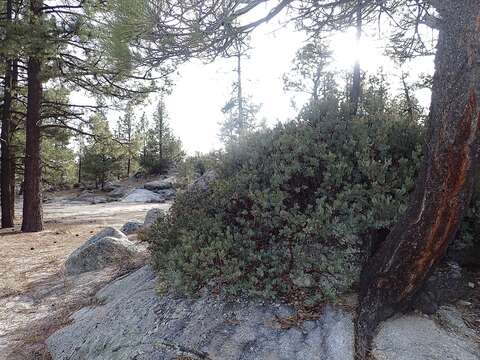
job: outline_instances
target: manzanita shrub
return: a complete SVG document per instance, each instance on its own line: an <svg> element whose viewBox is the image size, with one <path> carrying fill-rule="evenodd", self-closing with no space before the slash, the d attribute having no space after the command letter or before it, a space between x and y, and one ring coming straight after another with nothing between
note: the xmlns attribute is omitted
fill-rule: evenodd
<svg viewBox="0 0 480 360"><path fill-rule="evenodd" d="M154 265L159 274L169 283L181 290L191 293L205 286L230 294L248 294L270 299L280 298L299 299L308 304L335 299L338 295L352 290L356 285L367 251L366 239L377 230L388 229L405 209L408 195L413 187L420 159L423 139L423 126L397 116L376 118L366 115L350 121L335 104L319 104L319 109L309 107L298 120L250 135L229 146L216 166L217 178L206 191L187 191L178 196L169 214L160 218L149 233Z"/></svg>

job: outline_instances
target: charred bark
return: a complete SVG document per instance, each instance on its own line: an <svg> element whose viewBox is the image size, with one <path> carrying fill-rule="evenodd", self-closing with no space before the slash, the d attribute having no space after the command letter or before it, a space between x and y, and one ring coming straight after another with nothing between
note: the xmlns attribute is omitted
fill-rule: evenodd
<svg viewBox="0 0 480 360"><path fill-rule="evenodd" d="M11 145L11 140L13 135L12 114L13 99L17 81L17 64L14 60L7 58L5 62L4 93L2 115L1 148L1 157L0 161L1 165L0 184L1 220L1 228L8 228L14 226L15 179L15 158L14 149ZM6 7L6 16L7 24L11 22L13 17L13 7L12 0L7 0ZM9 29L7 28L7 38L9 35Z"/></svg>
<svg viewBox="0 0 480 360"><path fill-rule="evenodd" d="M479 104L480 84L480 3L476 0L442 1L442 6L437 9L442 19L435 63L435 72L424 162L408 210L364 268L361 280L360 301L356 326L357 344L357 359L366 358L377 324L395 313L405 309L416 292L421 286L434 265L441 259L457 230L459 222L470 200L473 181L478 159L480 110Z"/></svg>
<svg viewBox="0 0 480 360"><path fill-rule="evenodd" d="M27 232L34 232L41 231L43 227L42 192L41 186L42 174L41 156L40 154L41 148L41 104L43 91L41 77L41 60L39 54L32 54L29 58L27 67L28 87L27 112L26 121L26 139L25 158L24 181L23 218L22 227L22 231ZM32 22L38 21L41 15L42 2L37 0L31 0Z"/></svg>

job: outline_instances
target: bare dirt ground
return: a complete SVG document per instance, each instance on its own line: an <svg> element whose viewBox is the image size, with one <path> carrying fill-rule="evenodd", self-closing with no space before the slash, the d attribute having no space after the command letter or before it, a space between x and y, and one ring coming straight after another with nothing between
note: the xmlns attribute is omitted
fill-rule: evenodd
<svg viewBox="0 0 480 360"><path fill-rule="evenodd" d="M45 351L43 341L54 329L68 322L68 315L73 311L90 303L91 297L98 288L114 278L123 275L129 269L111 269L70 278L63 275L63 263L70 253L82 244L93 234L107 226L121 227L126 221L133 219L143 221L145 214L150 208L157 207L168 208L168 204L111 203L93 205L56 201L44 205L45 230L38 233L26 234L19 232L19 224L13 229L0 230L0 360L30 359L48 359L49 355ZM147 258L138 259L139 266ZM19 208L16 214L22 214Z"/></svg>

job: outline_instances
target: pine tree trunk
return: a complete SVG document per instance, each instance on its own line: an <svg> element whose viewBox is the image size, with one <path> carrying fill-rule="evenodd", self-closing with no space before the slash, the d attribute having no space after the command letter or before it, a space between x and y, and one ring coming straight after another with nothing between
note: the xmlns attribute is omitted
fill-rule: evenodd
<svg viewBox="0 0 480 360"><path fill-rule="evenodd" d="M130 118L128 126L128 152L127 171L127 178L131 177L130 176L131 168L132 148L132 122L131 118Z"/></svg>
<svg viewBox="0 0 480 360"><path fill-rule="evenodd" d="M11 145L12 131L12 113L11 109L12 103L12 92L15 80L14 62L10 60L6 61L5 83L3 109L2 120L1 145L1 172L0 176L1 208L2 217L1 218L1 224L2 228L14 227L14 202L15 198L14 189L14 173L15 169L14 164L14 156L13 149Z"/></svg>
<svg viewBox="0 0 480 360"><path fill-rule="evenodd" d="M79 155L78 166L78 184L81 184L82 178L82 160L81 155Z"/></svg>
<svg viewBox="0 0 480 360"><path fill-rule="evenodd" d="M28 81L28 97L27 106L26 129L25 167L24 178L24 191L22 231L27 232L34 232L43 230L43 215L42 202L41 179L42 175L41 168L41 158L40 154L41 148L41 119L40 114L42 94L42 85L40 77L41 71L41 63L39 59L31 56L28 61L28 67L27 71Z"/></svg>
<svg viewBox="0 0 480 360"><path fill-rule="evenodd" d="M424 163L413 194L408 210L364 268L361 281L360 300L356 327L357 343L357 359L365 359L377 325L395 313L406 309L414 295L422 285L432 268L443 256L450 242L454 237L463 214L469 203L479 150L480 94L480 3L476 0L441 1L442 7L437 9L442 20L435 63L435 73Z"/></svg>
<svg viewBox="0 0 480 360"><path fill-rule="evenodd" d="M14 227L15 183L15 164L14 160L15 156L11 143L13 129L12 128L12 114L13 92L16 87L17 77L17 66L16 61L6 58L5 65L4 90L2 116L1 147L1 156L0 163L1 167L0 180L1 224L2 228ZM7 24L11 22L13 15L13 11L12 0L7 0L6 5L6 20ZM10 35L7 33L7 37Z"/></svg>
<svg viewBox="0 0 480 360"><path fill-rule="evenodd" d="M350 96L351 102L351 115L353 116L357 115L360 100L361 90L361 72L360 61L357 57L354 67L353 75L351 92ZM362 10L363 0L358 0L357 7L356 21L357 39L357 43L359 47L362 34ZM359 56L359 53L355 55ZM357 50L360 51L360 48Z"/></svg>

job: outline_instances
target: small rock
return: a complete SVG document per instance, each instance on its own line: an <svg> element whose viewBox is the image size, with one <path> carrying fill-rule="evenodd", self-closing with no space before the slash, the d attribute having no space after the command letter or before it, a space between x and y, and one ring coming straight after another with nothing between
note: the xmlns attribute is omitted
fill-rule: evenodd
<svg viewBox="0 0 480 360"><path fill-rule="evenodd" d="M212 170L210 170L206 172L201 176L196 179L189 186L188 185L187 192L202 191L206 191L208 188L210 183L216 179L218 177L216 172Z"/></svg>
<svg viewBox="0 0 480 360"><path fill-rule="evenodd" d="M91 203L94 204L100 204L107 203L107 198L104 196L94 196L93 198L92 196Z"/></svg>
<svg viewBox="0 0 480 360"><path fill-rule="evenodd" d="M175 185L175 180L174 176L169 178L163 179L149 182L145 184L144 183L144 188L148 190L158 192L156 191L163 190L172 189Z"/></svg>
<svg viewBox="0 0 480 360"><path fill-rule="evenodd" d="M164 212L162 209L158 208L151 208L147 213L144 220L143 227L146 229L150 228L156 221L160 215L164 213Z"/></svg>
<svg viewBox="0 0 480 360"><path fill-rule="evenodd" d="M475 284L473 282L469 282L468 285L469 287L473 289L474 287L475 289Z"/></svg>
<svg viewBox="0 0 480 360"><path fill-rule="evenodd" d="M116 183L108 182L103 186L103 191L109 192L114 190L120 187L120 184Z"/></svg>
<svg viewBox="0 0 480 360"><path fill-rule="evenodd" d="M414 304L414 308L426 314L430 315L435 313L441 305L449 304L453 303L464 296L467 290L462 276L462 270L458 264L453 262L449 262L438 267L426 281L422 289L415 298Z"/></svg>
<svg viewBox="0 0 480 360"><path fill-rule="evenodd" d="M452 306L442 306L438 311L436 315L440 324L451 331L456 334L461 334L464 336L474 338L476 334L474 331L467 326L460 311L456 308Z"/></svg>
<svg viewBox="0 0 480 360"><path fill-rule="evenodd" d="M165 202L165 198L158 194L152 191L144 189L136 189L131 192L125 197L120 201L125 202L132 202L153 203L160 203Z"/></svg>
<svg viewBox="0 0 480 360"><path fill-rule="evenodd" d="M138 251L132 242L122 233L116 229L111 227L103 230L92 237L70 255L65 264L66 275L75 275L90 271L99 270L111 265L118 264L130 261Z"/></svg>
<svg viewBox="0 0 480 360"><path fill-rule="evenodd" d="M124 188L120 188L120 187L114 189L108 193L108 196L114 199L117 199L122 198L127 194L128 190Z"/></svg>
<svg viewBox="0 0 480 360"><path fill-rule="evenodd" d="M140 222L136 220L130 220L122 226L121 231L125 234L129 235L137 232L143 227L143 223Z"/></svg>

